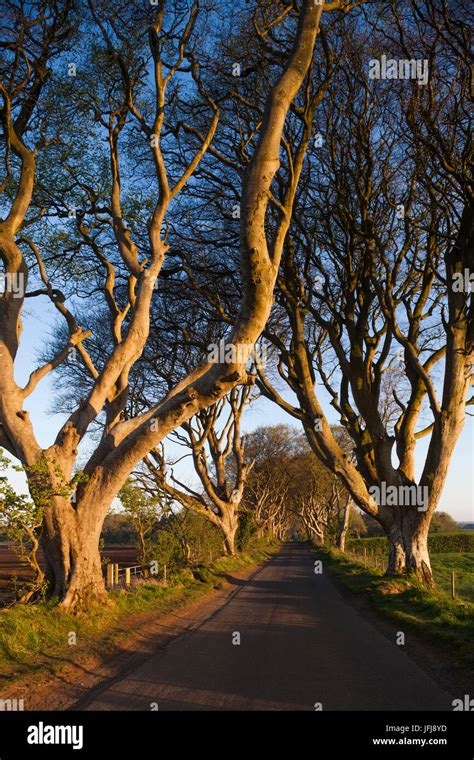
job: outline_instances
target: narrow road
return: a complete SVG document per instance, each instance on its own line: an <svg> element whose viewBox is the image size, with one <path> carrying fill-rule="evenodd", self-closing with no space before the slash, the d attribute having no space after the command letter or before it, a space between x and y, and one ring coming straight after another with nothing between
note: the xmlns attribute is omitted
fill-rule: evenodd
<svg viewBox="0 0 474 760"><path fill-rule="evenodd" d="M317 576L313 570L314 555L303 545L288 544L233 595L229 600L196 628L179 636L161 651L122 678L94 689L76 708L94 710L315 710L315 703L321 703L323 710L451 710L452 697L442 690L408 657L400 646L386 638L347 603L326 573Z"/></svg>

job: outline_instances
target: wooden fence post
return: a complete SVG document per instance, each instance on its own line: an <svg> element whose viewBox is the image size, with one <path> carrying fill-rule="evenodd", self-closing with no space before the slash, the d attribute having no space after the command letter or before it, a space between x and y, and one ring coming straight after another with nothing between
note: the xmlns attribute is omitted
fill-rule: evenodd
<svg viewBox="0 0 474 760"><path fill-rule="evenodd" d="M112 563L108 563L106 567L107 577L107 587L111 589L114 585L114 566Z"/></svg>
<svg viewBox="0 0 474 760"><path fill-rule="evenodd" d="M125 568L125 584L126 586L130 586L131 584L131 572L129 567Z"/></svg>
<svg viewBox="0 0 474 760"><path fill-rule="evenodd" d="M119 566L117 562L115 565L114 563L114 581L115 585L118 585L119 583Z"/></svg>

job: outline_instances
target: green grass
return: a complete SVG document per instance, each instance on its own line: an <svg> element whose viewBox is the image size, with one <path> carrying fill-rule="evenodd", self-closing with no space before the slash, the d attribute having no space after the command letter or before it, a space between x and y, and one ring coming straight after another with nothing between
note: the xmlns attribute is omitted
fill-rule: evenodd
<svg viewBox="0 0 474 760"><path fill-rule="evenodd" d="M474 603L462 598L452 599L444 586L450 573L450 564L455 563L455 571L463 566L473 571L473 556L469 555L463 559L462 555L439 555L433 563L435 575L440 587L433 591L422 588L410 578L390 579L384 577L381 570L366 567L334 550L323 550L318 548L318 554L322 557L324 566L350 590L367 598L376 610L403 626L415 630L422 636L448 650L467 666L474 667L474 652L472 643L474 636Z"/></svg>
<svg viewBox="0 0 474 760"><path fill-rule="evenodd" d="M195 568L186 568L172 575L166 586L155 582L142 583L129 590L120 590L109 593L110 604L75 616L61 611L51 602L42 602L32 605L18 605L0 611L0 689L12 683L13 679L35 671L57 672L71 658L71 650L94 653L104 652L104 647L128 634L127 616L136 613L153 611L164 614L208 594L214 589L225 587L227 575L256 565L268 559L277 550L277 544L262 540L253 544L251 550L232 557L223 557L211 563L205 563ZM70 632L76 633L77 645L72 647L67 643Z"/></svg>
<svg viewBox="0 0 474 760"><path fill-rule="evenodd" d="M442 590L450 594L451 592L451 574L453 570L455 574L455 592L458 597L474 602L474 553L454 553L433 554L431 558L433 572L437 586Z"/></svg>

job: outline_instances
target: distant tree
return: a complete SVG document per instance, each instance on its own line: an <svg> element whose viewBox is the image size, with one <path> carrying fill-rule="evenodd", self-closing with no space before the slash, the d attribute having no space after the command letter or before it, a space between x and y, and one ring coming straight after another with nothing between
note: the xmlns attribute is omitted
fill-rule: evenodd
<svg viewBox="0 0 474 760"><path fill-rule="evenodd" d="M145 564L149 563L151 550L150 543L150 536L156 530L158 521L164 507L163 500L157 496L150 496L137 484L133 480L129 479L118 495L123 507L125 514L132 525L138 539L139 559L140 563Z"/></svg>
<svg viewBox="0 0 474 760"><path fill-rule="evenodd" d="M349 535L352 537L359 538L367 534L367 526L360 511L356 509L352 509L351 512L349 524Z"/></svg>
<svg viewBox="0 0 474 760"><path fill-rule="evenodd" d="M330 515L335 506L333 495L334 476L319 461L311 451L305 437L298 430L287 425L258 427L247 439L247 457L253 461L254 465L248 479L245 498L248 508L254 511L257 524L262 528L281 539L296 528L320 543L324 541L325 531L329 524Z"/></svg>
<svg viewBox="0 0 474 760"><path fill-rule="evenodd" d="M222 539L220 530L203 516L192 511L178 508L171 503L168 514L160 520L156 539L151 546L152 558L162 565L166 564L167 568L171 570L212 560L222 553Z"/></svg>
<svg viewBox="0 0 474 760"><path fill-rule="evenodd" d="M456 521L448 513L440 511L442 512L435 512L432 519L430 527L430 532L434 533L447 532L455 532L458 528Z"/></svg>
<svg viewBox="0 0 474 760"><path fill-rule="evenodd" d="M235 537L238 527L240 507L246 482L253 463L245 460L245 439L241 432L241 419L252 390L252 384L235 389L209 409L204 409L172 435L175 440L190 451L195 471L202 485L202 493L177 480L165 458L163 450L154 449L144 459L144 468L139 476L151 493L162 493L185 509L200 514L222 531L226 553L235 554Z"/></svg>
<svg viewBox="0 0 474 760"><path fill-rule="evenodd" d="M112 512L107 515L105 519L101 537L105 546L113 544L131 544L134 540L136 536L133 526L128 515L116 512Z"/></svg>

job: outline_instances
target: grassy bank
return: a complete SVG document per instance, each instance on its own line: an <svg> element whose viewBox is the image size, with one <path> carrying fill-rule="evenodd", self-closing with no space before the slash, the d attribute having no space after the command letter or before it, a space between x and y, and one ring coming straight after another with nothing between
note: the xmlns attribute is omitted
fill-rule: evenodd
<svg viewBox="0 0 474 760"><path fill-rule="evenodd" d="M449 594L441 587L432 592L422 588L408 579L388 579L384 577L381 570L366 567L335 550L323 550L318 548L318 554L323 560L324 566L349 590L366 598L378 612L400 624L400 630L414 630L434 643L446 648L466 666L474 667L474 653L472 643L474 635L474 604L464 599L451 599ZM436 571L442 574L450 572L445 564L444 569L439 564ZM462 556L457 555L458 561L462 561Z"/></svg>
<svg viewBox="0 0 474 760"><path fill-rule="evenodd" d="M450 594L451 582L451 573L454 572L455 576L455 592L456 596L467 601L474 602L474 552L466 553L455 553L433 554L431 560L432 568L436 583L439 589Z"/></svg>
<svg viewBox="0 0 474 760"><path fill-rule="evenodd" d="M75 616L62 612L51 603L43 602L32 605L18 605L0 611L0 691L15 678L39 669L55 672L60 669L71 652L101 652L127 632L127 615L152 611L164 614L208 594L215 589L226 587L226 575L244 571L265 561L277 550L277 544L263 540L253 545L252 549L233 557L225 557L191 568L183 569L170 577L167 585L154 581L144 582L130 589L111 592L109 596L110 604ZM71 648L71 634L75 634L77 643Z"/></svg>

